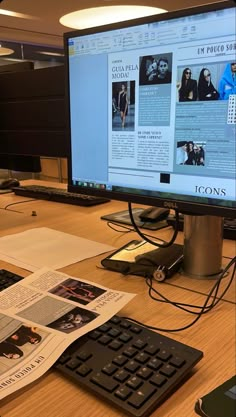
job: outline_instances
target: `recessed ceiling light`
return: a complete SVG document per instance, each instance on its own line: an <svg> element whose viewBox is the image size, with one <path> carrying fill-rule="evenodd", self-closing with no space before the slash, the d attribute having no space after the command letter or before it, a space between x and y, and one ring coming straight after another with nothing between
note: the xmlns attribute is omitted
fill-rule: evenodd
<svg viewBox="0 0 236 417"><path fill-rule="evenodd" d="M59 57L63 57L64 55L63 53L55 52L39 51L36 52L43 55L52 56Z"/></svg>
<svg viewBox="0 0 236 417"><path fill-rule="evenodd" d="M75 29L83 29L117 22L124 21L132 19L156 14L166 12L166 10L154 7L144 6L129 6L124 5L120 6L114 6L100 7L85 9L73 12L63 16L59 20L61 24L67 27Z"/></svg>
<svg viewBox="0 0 236 417"><path fill-rule="evenodd" d="M14 50L13 50L9 48L7 48L1 47L1 44L0 47L0 56L10 55L10 54L14 53Z"/></svg>
<svg viewBox="0 0 236 417"><path fill-rule="evenodd" d="M0 15L4 15L8 16L21 18L28 19L39 19L36 17L25 14L19 13L4 9L0 9Z"/></svg>

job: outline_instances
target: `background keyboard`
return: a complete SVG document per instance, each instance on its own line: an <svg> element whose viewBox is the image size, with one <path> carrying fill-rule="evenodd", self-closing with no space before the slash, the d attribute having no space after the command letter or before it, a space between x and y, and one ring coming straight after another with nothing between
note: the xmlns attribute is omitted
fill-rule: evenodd
<svg viewBox="0 0 236 417"><path fill-rule="evenodd" d="M127 319L115 316L103 325L78 339L64 352L55 365L56 369L74 381L80 387L84 387L122 411L122 417L125 413L134 417L147 417L183 382L194 366L203 356L202 352L172 339L133 323Z"/></svg>
<svg viewBox="0 0 236 417"><path fill-rule="evenodd" d="M39 185L29 185L25 186L21 185L13 188L14 193L17 195L23 196L36 199L40 199L53 201L63 203L76 205L81 206L91 206L109 202L110 200L104 197L93 196L89 195L73 193L59 188L54 187L50 187Z"/></svg>
<svg viewBox="0 0 236 417"><path fill-rule="evenodd" d="M4 269L0 269L0 291L1 291L18 282L22 279L23 279L23 277L17 274L16 274Z"/></svg>
<svg viewBox="0 0 236 417"><path fill-rule="evenodd" d="M141 326L125 318L114 316L104 324L76 340L73 344L69 346L56 362L54 368L77 383L79 387L84 387L127 414L133 417L147 417L174 391L191 375L191 369L203 358L203 352ZM0 291L19 281L23 277L1 268L0 273Z"/></svg>

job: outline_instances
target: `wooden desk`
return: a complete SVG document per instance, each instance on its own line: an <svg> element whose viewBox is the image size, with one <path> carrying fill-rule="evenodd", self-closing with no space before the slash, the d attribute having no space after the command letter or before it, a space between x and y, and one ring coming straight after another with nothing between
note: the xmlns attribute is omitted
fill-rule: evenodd
<svg viewBox="0 0 236 417"><path fill-rule="evenodd" d="M197 348L204 352L204 357L196 367L191 377L168 399L153 413L151 417L195 417L194 405L197 398L203 395L233 375L235 370L235 285L234 283L224 298L213 311L205 315L192 327L184 331L171 333L170 337ZM37 200L27 202L26 198L10 194L0 195L0 207L4 208L8 204L25 201L16 205L9 206L9 210L16 210L20 212L0 210L0 236L20 232L29 228L45 226L100 242L110 244L118 248L133 239L137 239L136 233L118 233L110 229L105 222L100 220L101 215L128 208L125 203L115 202L88 208L67 205ZM61 376L52 370L35 382L1 401L0 406L0 417L40 417L44 416L57 417L101 417L105 416L114 417L123 416L121 413ZM151 300L148 295L148 290L143 277L125 276L105 270L100 268L100 261L104 255L64 267L62 271L74 276L88 279L114 289L134 292L138 295L122 310L121 314L132 317L142 322L162 328L178 328L192 321L193 317L170 306ZM167 283L159 283L157 289L174 301L182 301L194 304L202 305L209 290L214 283L210 280L200 280L189 278L178 273ZM5 268L25 276L30 275L29 271L24 270L0 260L0 268ZM223 251L225 256L235 256L235 241L225 241ZM165 239L170 239L172 229L166 229L158 232L158 236ZM182 243L182 236L180 232L177 242ZM33 210L37 212L37 216L31 216Z"/></svg>

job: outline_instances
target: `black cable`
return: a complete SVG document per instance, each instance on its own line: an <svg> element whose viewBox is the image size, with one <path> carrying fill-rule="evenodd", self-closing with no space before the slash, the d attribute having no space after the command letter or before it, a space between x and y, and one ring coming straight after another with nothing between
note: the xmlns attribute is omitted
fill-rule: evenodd
<svg viewBox="0 0 236 417"><path fill-rule="evenodd" d="M119 233L129 233L134 231L134 229L124 225L116 223L117 222L108 221L107 223L108 227L115 231ZM120 227L118 228L120 228L124 230L119 230L112 226Z"/></svg>
<svg viewBox="0 0 236 417"><path fill-rule="evenodd" d="M107 222L108 227L115 231L119 233L125 233L136 232L132 226L132 228L128 226L123 225L112 221L108 221L110 222ZM145 240L147 241L146 237L149 237L153 239L158 240L162 242L166 242L164 240L160 238L153 235L147 234L148 233L143 233L144 238L145 237L144 241ZM122 228L125 230L119 230L112 226L116 226L120 228Z"/></svg>
<svg viewBox="0 0 236 417"><path fill-rule="evenodd" d="M153 279L149 277L146 281L146 282L149 287L149 294L152 299L156 301L169 303L170 304L174 305L174 306L192 314L199 314L196 312L192 311L185 308L183 307L188 307L196 309L200 309L203 307L184 303L177 302L173 302L166 297L164 296L152 286ZM222 279L224 278L228 270L235 262L235 258L233 258L222 272L219 277L216 281L213 287L213 290L215 290L215 295L214 293L213 299L210 305L206 306L205 310L203 314L209 311L220 301L231 284L232 281L230 279L229 287L228 285L222 294L219 299L219 301L215 301L217 298L217 296ZM159 295L162 299L155 298L152 294L151 296L151 291L152 291ZM235 264L234 269L232 276L234 276L236 266ZM151 284L148 284L150 280Z"/></svg>
<svg viewBox="0 0 236 417"><path fill-rule="evenodd" d="M186 325L180 328L172 329L157 328L156 326L146 325L142 323L137 320L127 317L122 318L127 319L149 329L157 331L170 332L177 332L188 329L196 323L201 317L205 313L209 311L219 303L228 290L231 285L235 275L236 267L236 257L234 257L225 268L218 279L215 283L212 288L208 294L204 303L202 307L196 306L201 309L197 316L193 321ZM225 274L232 265L234 266L230 280L220 297L216 299L216 295L218 291L220 283ZM216 289L216 294L214 295L213 300L210 306L207 305L212 296L212 295ZM165 301L175 306L175 304L181 305L183 303L174 303L167 299L169 301Z"/></svg>
<svg viewBox="0 0 236 417"><path fill-rule="evenodd" d="M30 199L28 200L24 200L12 203L9 204L2 208L0 208L0 210L2 210L18 213L23 214L23 212L16 210L9 210L8 207L19 204L28 202L33 201L35 201L35 199Z"/></svg>
<svg viewBox="0 0 236 417"><path fill-rule="evenodd" d="M201 306L193 305L185 303L178 302L174 302L170 300L154 288L153 289L152 282L153 280L151 279L152 280L149 279L151 282L151 284L149 284L148 280L146 282L149 288L149 295L152 300L164 303L170 304L175 307L192 314L198 314L198 312L190 310L184 307L189 307L193 309L200 309L203 307ZM159 297L163 297L161 298L163 299L154 297L151 293L151 291L155 292Z"/></svg>
<svg viewBox="0 0 236 417"><path fill-rule="evenodd" d="M217 298L215 302L213 307L215 307L221 300L224 296L228 290L232 282L235 275L236 267L236 257L234 257L229 263L226 267L222 273L222 279L224 275L233 264L234 264L234 266L231 278L229 281L228 285L226 287L219 298ZM219 283L218 284L219 286Z"/></svg>
<svg viewBox="0 0 236 417"><path fill-rule="evenodd" d="M5 208L0 208L0 210L13 212L23 214L23 212L16 210L9 210Z"/></svg>
<svg viewBox="0 0 236 417"><path fill-rule="evenodd" d="M132 210L132 206L130 202L128 202L128 205L129 213L132 225L141 238L145 240L149 243L154 245L155 246L159 247L164 248L171 246L175 241L178 234L179 228L179 213L176 209L175 212L175 223L174 232L172 237L170 241L160 244L151 240L145 236L136 224L133 215Z"/></svg>
<svg viewBox="0 0 236 417"><path fill-rule="evenodd" d="M26 200L22 200L17 202L11 203L5 206L3 209L6 210L8 209L8 207L15 205L29 202L34 201L36 201L36 199L30 199Z"/></svg>

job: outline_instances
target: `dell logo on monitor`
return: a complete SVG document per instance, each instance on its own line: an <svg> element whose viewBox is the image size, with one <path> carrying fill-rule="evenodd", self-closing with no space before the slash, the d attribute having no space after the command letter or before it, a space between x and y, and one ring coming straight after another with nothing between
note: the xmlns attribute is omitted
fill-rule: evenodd
<svg viewBox="0 0 236 417"><path fill-rule="evenodd" d="M172 209L177 209L178 207L176 203L172 202L167 202L165 201L163 205L164 205L164 207Z"/></svg>

